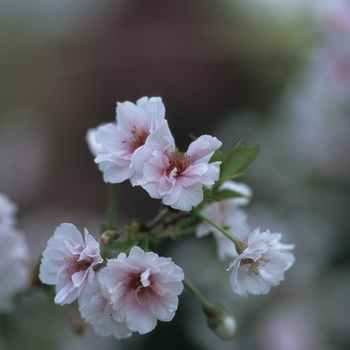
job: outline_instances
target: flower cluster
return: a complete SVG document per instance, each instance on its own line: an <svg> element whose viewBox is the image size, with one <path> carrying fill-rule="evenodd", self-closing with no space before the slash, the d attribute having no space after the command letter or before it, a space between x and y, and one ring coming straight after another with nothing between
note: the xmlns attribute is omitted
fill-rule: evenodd
<svg viewBox="0 0 350 350"><path fill-rule="evenodd" d="M203 199L202 185L211 186L218 179L220 162L208 163L214 151L221 147L221 142L214 137L207 135L203 135L191 143L185 155L176 148L174 140L165 117L165 108L160 97L143 97L137 101L136 105L128 101L117 105L116 123L110 123L88 131L87 139L90 149L95 156L95 160L103 174L104 181L112 183L119 183L127 179L135 186L142 186L152 198L162 199L163 203L175 209L187 211L201 203Z"/></svg>
<svg viewBox="0 0 350 350"><path fill-rule="evenodd" d="M105 336L113 334L117 338L129 337L133 331L142 334L149 332L155 327L158 319L162 321L170 321L174 316L178 303L178 295L182 292L184 275L182 269L173 263L170 258L163 258L152 252L146 253L135 245L127 257L125 253L120 253L117 258L108 259L106 266L102 265L103 260L100 254L99 243L85 230L83 239L81 234L75 226L67 222L58 227L48 242L41 261L39 277L44 284L55 285L56 292L55 303L62 305L71 303L77 299L81 314L86 322L93 324L96 333Z"/></svg>
<svg viewBox="0 0 350 350"><path fill-rule="evenodd" d="M112 335L117 338L128 338L134 331L143 334L153 331L158 321L172 321L178 306L178 298L185 285L201 303L209 326L219 337L226 339L235 335L236 323L233 317L220 305L209 302L190 281L184 278L184 271L169 258L164 258L153 252L164 238L180 238L184 235L194 233L199 237L212 233L216 241L219 259L234 259L227 270L232 270L230 280L233 292L243 297L253 294L265 294L284 279L284 273L294 262L294 256L290 251L294 246L280 243L281 234L266 232L260 233L259 228L251 232L247 222L248 214L241 208L249 203L252 193L251 189L245 184L232 181L256 156L259 147L245 148L239 147L239 141L223 153L219 151L221 144L215 137L204 135L191 142L186 153L181 153L177 148L165 117L165 109L160 97L143 97L135 104L131 102L118 103L116 121L88 131L86 139L105 181L114 184L128 179L133 186L140 186L148 192L150 197L161 200L163 204L158 216L143 225L137 220L119 230L114 227L115 217L103 228L101 237L97 241L85 228L84 237L74 225L65 223L58 227L48 242L41 259L39 277L42 283L55 286L55 303L60 305L69 304L77 300L80 314L86 323L92 324L95 332L103 336Z"/></svg>
<svg viewBox="0 0 350 350"><path fill-rule="evenodd" d="M15 214L17 210L16 205L9 200L4 194L0 194L0 258L1 262L0 267L0 312L8 312L12 310L14 306L13 302L16 295L24 291L29 285L30 274L29 267L30 257L29 252L23 233L18 230L15 226L16 222Z"/></svg>

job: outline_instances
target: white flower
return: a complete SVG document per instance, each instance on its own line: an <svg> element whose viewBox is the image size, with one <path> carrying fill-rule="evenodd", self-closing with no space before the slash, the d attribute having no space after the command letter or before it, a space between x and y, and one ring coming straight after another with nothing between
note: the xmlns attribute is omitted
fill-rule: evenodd
<svg viewBox="0 0 350 350"><path fill-rule="evenodd" d="M88 129L86 136L86 141L88 145L90 151L96 158L97 154L98 154L104 151L104 149L101 143L98 143L96 139L96 133L97 129L91 128L92 129Z"/></svg>
<svg viewBox="0 0 350 350"><path fill-rule="evenodd" d="M67 223L63 223L54 231L54 236L49 239L41 261L39 277L43 283L56 286L56 290L55 303L60 305L72 303L77 297L81 306L90 300L84 296L84 288L93 281L95 274L93 267L103 261L100 255L99 244L88 232L86 228L84 233L85 243L81 234L74 225Z"/></svg>
<svg viewBox="0 0 350 350"><path fill-rule="evenodd" d="M28 247L26 243L24 235L13 227L16 221L15 214L17 210L17 206L9 200L7 196L0 193L0 312L11 312L14 306L13 300L16 295L23 291L29 286L30 278L30 256Z"/></svg>
<svg viewBox="0 0 350 350"><path fill-rule="evenodd" d="M202 214L224 227L242 241L246 241L249 233L249 226L247 223L247 213L239 207L248 204L250 198L240 197L237 197L226 200L224 200L210 204L202 210ZM228 257L233 258L238 256L234 243L225 236L217 229L208 223L203 221L197 226L196 231L197 237L201 237L210 233L211 232L216 240L218 253L220 259L223 260ZM246 197L250 197L252 193L251 189L243 183L237 183L233 181L228 181L220 186L220 190L226 189L234 191L239 193Z"/></svg>
<svg viewBox="0 0 350 350"><path fill-rule="evenodd" d="M102 295L101 290L101 286L96 276L91 287L91 298L89 303L79 308L82 316L86 322L92 324L95 332L102 336L108 336L112 335L118 339L131 337L132 331L126 326L125 322L119 322L115 320L113 316L115 315L116 311L112 309L112 307L108 300Z"/></svg>
<svg viewBox="0 0 350 350"><path fill-rule="evenodd" d="M161 199L164 204L178 210L189 211L203 200L203 185L208 186L212 186L219 176L221 162L208 163L212 155L222 144L217 138L207 135L203 135L189 145L188 151L184 154L180 153L176 148L173 138L169 136L165 131L163 136L160 130L148 140L148 143L138 157L144 156L147 160L140 162L143 167L142 172L142 177L137 181L149 194L153 198Z"/></svg>
<svg viewBox="0 0 350 350"><path fill-rule="evenodd" d="M291 244L287 245L279 242L282 236L280 233L272 233L268 230L261 233L259 229L256 229L249 234L247 247L230 265L228 269L233 268L230 279L231 286L234 292L243 297L247 297L249 293L257 295L262 294L267 294L270 290L271 286L278 286L284 279L284 272L291 267L295 260L294 255L288 251L295 247Z"/></svg>
<svg viewBox="0 0 350 350"><path fill-rule="evenodd" d="M15 214L17 211L17 206L9 200L7 196L3 194L0 193L0 227L12 227L16 222Z"/></svg>
<svg viewBox="0 0 350 350"><path fill-rule="evenodd" d="M0 230L0 312L11 312L14 306L13 299L18 293L23 291L29 286L30 278L30 254L23 234L15 229L5 228L1 227Z"/></svg>
<svg viewBox="0 0 350 350"><path fill-rule="evenodd" d="M120 183L129 178L133 185L140 175L135 170L132 160L134 155L141 151L149 136L156 130L164 124L165 108L160 97L143 97L137 101L136 105L131 102L117 103L116 116L116 123L110 123L88 131L86 139L92 153L96 156L95 162L99 164L99 168L103 173L104 181L112 183Z"/></svg>
<svg viewBox="0 0 350 350"><path fill-rule="evenodd" d="M107 266L97 273L103 295L110 302L115 313L112 318L121 323L125 322L127 326L130 330L144 334L149 332L154 329L157 323L157 318L161 321L169 321L173 318L178 305L178 295L183 291L183 285L182 281L184 277L182 269L172 262L171 258L163 258L152 252L145 252L138 247L133 247L127 257L125 253L119 254L117 258L108 260Z"/></svg>

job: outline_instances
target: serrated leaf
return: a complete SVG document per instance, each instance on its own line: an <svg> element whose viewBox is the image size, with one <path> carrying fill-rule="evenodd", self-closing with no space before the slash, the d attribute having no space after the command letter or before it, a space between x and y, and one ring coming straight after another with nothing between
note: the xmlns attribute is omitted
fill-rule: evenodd
<svg viewBox="0 0 350 350"><path fill-rule="evenodd" d="M222 162L220 172L220 176L219 183L222 183L234 177L239 172L246 168L255 158L259 150L259 146L249 147L238 147L240 140L239 140L229 149L223 153Z"/></svg>
<svg viewBox="0 0 350 350"><path fill-rule="evenodd" d="M203 201L210 202L220 201L219 200L215 195L214 192L209 189L210 188L204 187L203 188L204 193L204 197Z"/></svg>

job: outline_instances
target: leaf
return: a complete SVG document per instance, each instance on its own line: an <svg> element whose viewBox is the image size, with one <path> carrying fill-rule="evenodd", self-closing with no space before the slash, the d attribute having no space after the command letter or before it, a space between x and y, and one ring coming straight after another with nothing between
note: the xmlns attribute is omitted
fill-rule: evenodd
<svg viewBox="0 0 350 350"><path fill-rule="evenodd" d="M204 197L203 201L208 202L215 202L220 200L215 196L215 195L213 191L208 188L204 186L203 185Z"/></svg>
<svg viewBox="0 0 350 350"><path fill-rule="evenodd" d="M213 154L211 158L210 159L209 163L212 163L218 161L222 161L223 157L223 155L221 151L220 150L216 150Z"/></svg>
<svg viewBox="0 0 350 350"><path fill-rule="evenodd" d="M221 184L226 181L234 177L239 172L246 168L255 158L259 150L259 145L252 147L238 147L241 140L240 138L233 146L223 153L222 158L222 163L221 165L219 183Z"/></svg>
<svg viewBox="0 0 350 350"><path fill-rule="evenodd" d="M228 189L222 189L224 190L217 191L213 194L216 199L220 201L225 200L232 198L238 198L236 197L243 198L251 198L238 192Z"/></svg>

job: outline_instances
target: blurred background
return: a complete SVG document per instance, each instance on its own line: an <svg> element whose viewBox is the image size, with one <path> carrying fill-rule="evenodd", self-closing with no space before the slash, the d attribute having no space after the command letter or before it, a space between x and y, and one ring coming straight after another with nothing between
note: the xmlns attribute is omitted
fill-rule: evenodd
<svg viewBox="0 0 350 350"><path fill-rule="evenodd" d="M239 329L236 339L223 342L209 330L198 303L185 291L181 297L178 311L172 323L160 323L152 333L120 341L98 337L89 326L83 338L72 334L65 311L36 292L21 299L14 313L0 316L0 349L104 350L163 349L345 350L350 348L350 237L349 233L350 183L350 0L180 0L176 1L108 0L13 0L0 3L0 192L7 194L19 206L18 225L25 232L34 265L57 226L63 222L73 222L81 231L85 227L95 236L104 220L107 201L107 188L84 139L87 129L115 119L116 101L135 101L142 96L161 96L166 108L166 116L179 148L186 151L191 135L211 134L222 140L224 150L242 135L244 146L260 144L261 149L257 159L240 179L253 189L254 197L248 209L250 227L284 233L283 243L295 243L296 264L286 274L286 281L266 295L243 300L232 293L229 283L228 262L218 262L211 237L203 239L187 238L163 252L184 269L185 273L210 299L221 303L235 316ZM158 201L150 199L145 191L125 183L120 186L119 199L120 225L137 217L144 220L154 217L159 207Z"/></svg>

